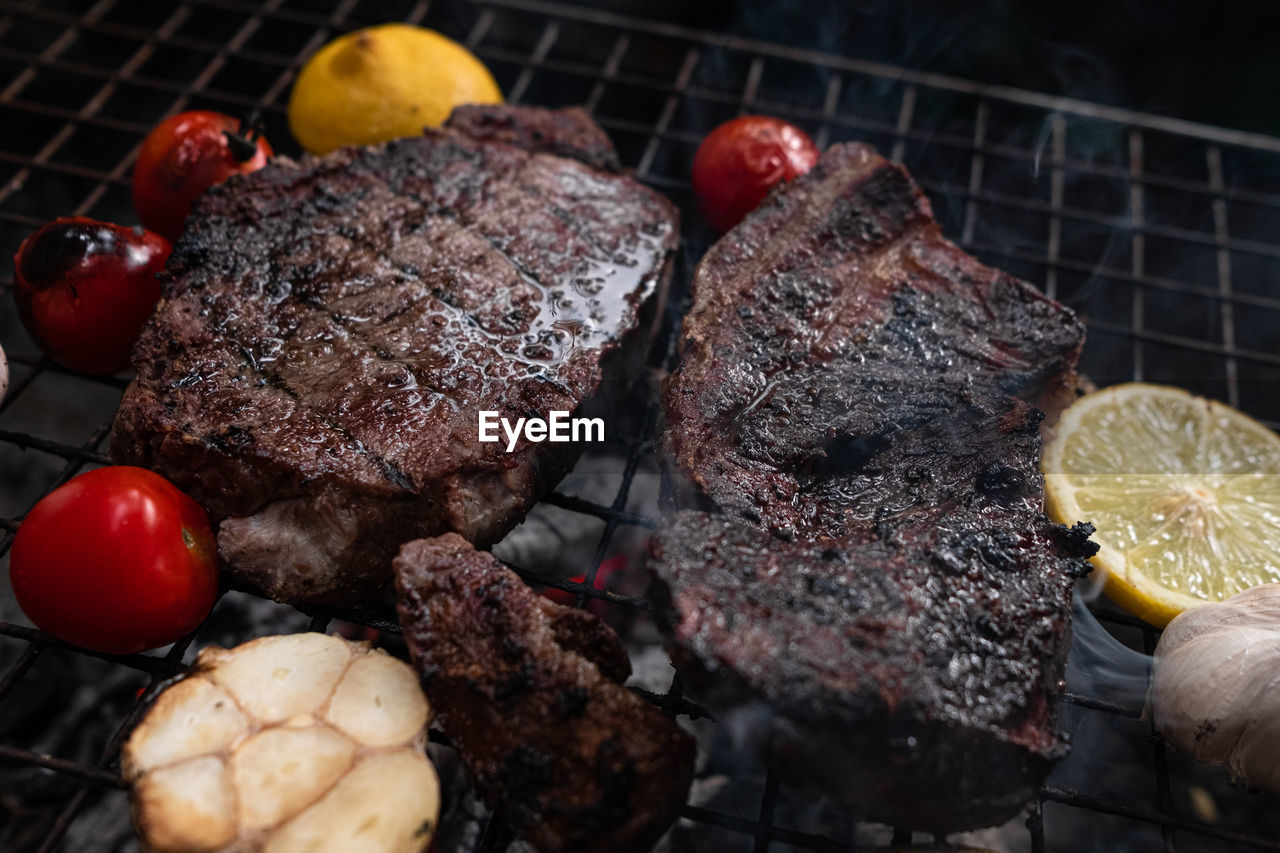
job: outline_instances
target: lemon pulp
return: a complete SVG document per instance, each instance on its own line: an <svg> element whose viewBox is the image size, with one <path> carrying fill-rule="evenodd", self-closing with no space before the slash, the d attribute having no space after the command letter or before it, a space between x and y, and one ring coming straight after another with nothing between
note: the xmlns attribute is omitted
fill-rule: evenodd
<svg viewBox="0 0 1280 853"><path fill-rule="evenodd" d="M1222 600L1261 583L1280 581L1280 436L1235 409L1173 388L1130 382L1079 398L1064 412L1042 456L1048 513L1060 523L1091 522L1098 529L1093 538L1101 547L1093 563L1107 573L1105 591L1110 598L1159 628L1183 610L1201 603Z"/></svg>

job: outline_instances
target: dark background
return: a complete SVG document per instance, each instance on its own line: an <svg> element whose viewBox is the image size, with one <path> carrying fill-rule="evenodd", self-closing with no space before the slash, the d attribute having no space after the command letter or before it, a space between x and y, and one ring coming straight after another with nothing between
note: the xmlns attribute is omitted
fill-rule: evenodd
<svg viewBox="0 0 1280 853"><path fill-rule="evenodd" d="M1138 0L1080 0L1076 2L896 2L884 0L568 0L578 6L613 9L717 31L812 47L861 59L867 59L1253 131L1280 135L1280 2L1142 2ZM388 0L385 7L393 15L399 4Z"/></svg>

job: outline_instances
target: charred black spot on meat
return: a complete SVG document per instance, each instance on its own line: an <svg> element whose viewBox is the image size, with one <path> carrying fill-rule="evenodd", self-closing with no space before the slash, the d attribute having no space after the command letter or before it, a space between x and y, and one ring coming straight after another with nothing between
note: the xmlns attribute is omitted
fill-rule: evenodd
<svg viewBox="0 0 1280 853"><path fill-rule="evenodd" d="M909 178L898 169L887 165L872 171L867 176L852 184L835 199L825 220L819 227L819 232L836 250L854 252L870 252L896 238L915 220L927 220L913 194Z"/></svg>
<svg viewBox="0 0 1280 853"><path fill-rule="evenodd" d="M603 739L596 754L596 779L600 786L601 795L591 806L580 814L580 818L589 831L596 832L626 820L636 776L635 762L620 737L614 736Z"/></svg>
<svg viewBox="0 0 1280 853"><path fill-rule="evenodd" d="M503 703L521 693L526 692L533 688L535 684L534 675L529 664L524 663L520 669L510 674L493 689L493 696L496 702Z"/></svg>
<svg viewBox="0 0 1280 853"><path fill-rule="evenodd" d="M1088 558L1097 554L1100 548L1098 543L1089 539L1097 528L1090 522L1078 522L1070 527L1060 526L1060 538L1064 546L1074 555L1081 558ZM1084 563L1084 574L1089 572L1089 564Z"/></svg>
<svg viewBox="0 0 1280 853"><path fill-rule="evenodd" d="M973 530L967 530L943 540L933 554L936 563L950 573L964 575L976 573L979 578L991 571L1012 571L1018 566L1021 555L1021 542L1017 536L1007 531L988 532ZM945 524L945 515L940 521Z"/></svg>
<svg viewBox="0 0 1280 853"><path fill-rule="evenodd" d="M982 470L978 477L977 486L980 491L1001 502L1008 503L1025 495L1027 487L1027 477L1020 471L1001 462L993 462Z"/></svg>
<svg viewBox="0 0 1280 853"><path fill-rule="evenodd" d="M851 611L859 609L865 604L863 597L858 590L835 578L819 575L812 575L808 581L808 590L812 595L837 600Z"/></svg>
<svg viewBox="0 0 1280 853"><path fill-rule="evenodd" d="M502 768L506 777L514 814L527 818L523 813L525 809L534 805L542 793L552 781L552 761L548 756L527 745L520 745L511 751L503 761ZM518 831L523 826L516 826Z"/></svg>
<svg viewBox="0 0 1280 853"><path fill-rule="evenodd" d="M888 446L888 437L881 435L838 435L827 440L820 447L820 455L814 459L811 468L811 475L824 479L860 470L871 460Z"/></svg>
<svg viewBox="0 0 1280 853"><path fill-rule="evenodd" d="M588 691L582 686L575 685L560 695L559 700L562 712L567 716L571 717L576 716L582 712L590 698Z"/></svg>
<svg viewBox="0 0 1280 853"><path fill-rule="evenodd" d="M982 612L975 615L972 622L973 631L978 635L991 640L999 640L1005 635L1006 629L990 614Z"/></svg>

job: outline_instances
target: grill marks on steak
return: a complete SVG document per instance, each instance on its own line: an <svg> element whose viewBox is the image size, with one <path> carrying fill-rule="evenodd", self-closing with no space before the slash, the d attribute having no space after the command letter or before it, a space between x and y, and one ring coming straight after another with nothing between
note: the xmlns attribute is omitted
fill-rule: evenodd
<svg viewBox="0 0 1280 853"><path fill-rule="evenodd" d="M166 297L134 350L138 375L117 416L113 454L118 461L154 467L191 493L220 521L219 546L233 569L277 598L353 602L386 585L395 544L415 536L454 530L481 544L498 539L570 466L577 451L570 445L524 444L513 454L477 441L477 411L490 408L511 419L577 408L595 395L609 366L643 351L677 239L676 213L668 202L628 178L587 164L609 166L607 138L578 110L460 107L447 128L379 147L342 150L321 160L283 161L210 191L199 203L166 271Z"/></svg>
<svg viewBox="0 0 1280 853"><path fill-rule="evenodd" d="M676 723L622 685L631 672L626 652L616 635L595 615L551 602L537 594L489 554L476 551L459 536L452 534L405 544L395 562L399 614L411 655L442 728L456 745L481 796L521 835L541 851L647 851L678 815L687 795L693 770L694 744Z"/></svg>
<svg viewBox="0 0 1280 853"><path fill-rule="evenodd" d="M1072 391L1083 330L1072 314L1025 283L988 268L943 239L924 198L904 170L856 144L829 149L809 174L785 186L712 248L695 273L692 308L684 323L681 364L665 386L666 446L681 510L664 519L653 545L652 566L673 653L695 686L722 712L751 708L752 737L777 769L852 805L871 820L939 832L996 823L1016 813L1066 746L1054 728L1069 637L1072 581L1087 571L1088 529L1055 526L1043 516L1038 406L1053 409Z"/></svg>

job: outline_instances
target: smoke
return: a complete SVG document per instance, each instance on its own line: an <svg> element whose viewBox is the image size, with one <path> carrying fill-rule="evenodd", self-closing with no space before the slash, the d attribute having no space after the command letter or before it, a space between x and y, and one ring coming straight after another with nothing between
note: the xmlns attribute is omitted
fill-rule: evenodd
<svg viewBox="0 0 1280 853"><path fill-rule="evenodd" d="M1140 711L1145 702L1152 657L1127 647L1114 637L1098 620L1085 604L1085 595L1091 591L1096 596L1097 590L1086 589L1084 594L1078 592L1073 601L1073 639L1067 665L1067 685L1069 691L1113 703L1135 711Z"/></svg>

